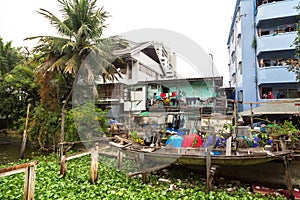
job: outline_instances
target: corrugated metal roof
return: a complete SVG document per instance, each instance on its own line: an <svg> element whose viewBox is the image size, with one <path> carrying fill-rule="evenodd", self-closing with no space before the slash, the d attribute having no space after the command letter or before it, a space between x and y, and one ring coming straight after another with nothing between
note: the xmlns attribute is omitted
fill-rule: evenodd
<svg viewBox="0 0 300 200"><path fill-rule="evenodd" d="M284 114L299 114L300 112L300 106L297 106L300 102L298 103L294 102L288 103L283 103L277 102L279 103L272 103L263 105L252 109L253 115L265 115ZM248 111L239 112L239 115L244 116L251 116L250 110L246 110Z"/></svg>
<svg viewBox="0 0 300 200"><path fill-rule="evenodd" d="M131 43L126 49L122 49L114 51L114 53L116 56L131 55L135 54L135 53L144 49L153 44L150 42L144 42L142 43Z"/></svg>

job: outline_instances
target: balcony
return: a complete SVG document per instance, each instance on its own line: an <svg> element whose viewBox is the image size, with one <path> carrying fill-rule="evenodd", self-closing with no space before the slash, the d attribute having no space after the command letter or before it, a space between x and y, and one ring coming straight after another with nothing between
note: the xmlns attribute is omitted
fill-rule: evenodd
<svg viewBox="0 0 300 200"><path fill-rule="evenodd" d="M295 31L292 32L287 32L270 35L266 35L262 36L257 39L257 55L258 55L263 52L273 51L280 50L290 50L295 48L292 46L293 42L297 36L297 32Z"/></svg>
<svg viewBox="0 0 300 200"><path fill-rule="evenodd" d="M259 26L263 23L270 20L288 18L286 17L293 16L297 16L298 14L296 8L295 10L295 6L297 6L299 2L299 0L290 0L278 1L264 0L262 4L258 6L256 18L256 25Z"/></svg>
<svg viewBox="0 0 300 200"><path fill-rule="evenodd" d="M286 83L297 82L296 80L296 76L293 72L289 72L287 68L287 66L272 66L268 67L263 67L258 69L257 73L257 77L258 85L264 84L277 83Z"/></svg>

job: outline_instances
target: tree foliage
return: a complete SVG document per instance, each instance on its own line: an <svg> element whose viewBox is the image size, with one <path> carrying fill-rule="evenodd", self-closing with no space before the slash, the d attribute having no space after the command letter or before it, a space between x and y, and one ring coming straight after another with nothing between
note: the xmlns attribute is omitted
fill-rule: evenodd
<svg viewBox="0 0 300 200"><path fill-rule="evenodd" d="M35 105L39 101L38 90L38 86L35 81L34 70L36 65L26 63L26 58L20 48L16 48L12 47L11 42L5 44L2 42L2 38L0 38L0 68L1 72L0 93L0 117L7 120L7 121L11 122L9 127L13 128L17 128L22 125L22 121L25 117L28 103Z"/></svg>
<svg viewBox="0 0 300 200"><path fill-rule="evenodd" d="M291 71L295 73L296 74L296 78L299 82L300 80L300 59L299 61L300 53L300 12L298 16L298 18L299 20L297 24L297 36L294 41L293 44L295 47L295 53L298 58L299 59L289 59L288 63L289 65L289 71ZM297 9L299 12L300 10L300 3L294 8Z"/></svg>
<svg viewBox="0 0 300 200"><path fill-rule="evenodd" d="M36 109L34 118L35 124L39 124L35 132L35 137L46 139L40 144L43 144L50 140L58 141L57 133L58 129L57 122L61 123L61 129L60 142L64 141L64 138L75 138L73 133L69 131L71 125L66 118L66 114L75 114L75 111L70 111L71 107L69 103L72 97L73 89L77 83L92 86L94 95L98 95L95 85L95 80L100 77L106 80L115 80L120 75L112 63L115 58L112 53L114 50L124 46L123 42L117 37L107 38L102 38L102 34L103 30L106 26L105 21L109 14L101 8L97 8L96 4L97 0L58 0L61 10L62 15L61 19L46 9L41 9L37 12L45 17L49 22L58 31L58 36L38 36L26 38L29 40L39 39L38 45L33 49L33 54L37 55L33 61L42 62L36 70L36 74L41 88L40 92L41 96L41 105ZM51 129L49 120L56 122ZM65 135L65 123L69 126L66 130L66 134L70 134L74 136ZM78 77L78 72L81 67L82 74ZM61 117L58 117L59 110L61 110ZM55 119L48 119L52 114ZM45 115L41 116L42 113L46 113Z"/></svg>

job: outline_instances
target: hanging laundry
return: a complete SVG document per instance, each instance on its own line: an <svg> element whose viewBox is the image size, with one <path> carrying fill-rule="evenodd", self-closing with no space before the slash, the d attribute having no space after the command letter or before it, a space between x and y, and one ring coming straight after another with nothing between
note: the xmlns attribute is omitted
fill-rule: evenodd
<svg viewBox="0 0 300 200"><path fill-rule="evenodd" d="M172 115L168 115L167 119L167 123L173 123L174 116Z"/></svg>

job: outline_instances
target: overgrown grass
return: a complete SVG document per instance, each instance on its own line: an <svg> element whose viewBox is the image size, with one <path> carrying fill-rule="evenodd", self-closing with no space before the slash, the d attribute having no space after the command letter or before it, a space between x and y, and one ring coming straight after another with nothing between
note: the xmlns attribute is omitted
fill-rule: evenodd
<svg viewBox="0 0 300 200"><path fill-rule="evenodd" d="M154 173L149 176L147 184L143 184L140 177L129 178L127 174L112 167L116 162L112 159L102 159L99 163L99 176L97 184L91 185L89 181L90 163L90 157L88 156L68 161L67 177L60 179L58 159L56 153L49 156L44 156L35 158L39 163L37 169L35 191L35 199L72 199L76 200L87 199L166 199L189 199L206 199L237 199L286 199L281 196L269 196L265 197L260 194L254 194L250 192L249 187L243 187L237 186L231 192L223 188L207 193L206 192L205 184L201 181L201 177L197 174L188 170L174 171L179 169L170 169ZM22 199L23 195L24 173L0 178L0 199ZM166 182L158 181L160 177L169 180Z"/></svg>

